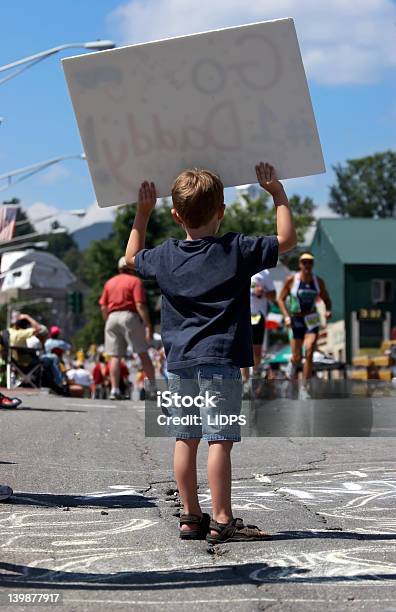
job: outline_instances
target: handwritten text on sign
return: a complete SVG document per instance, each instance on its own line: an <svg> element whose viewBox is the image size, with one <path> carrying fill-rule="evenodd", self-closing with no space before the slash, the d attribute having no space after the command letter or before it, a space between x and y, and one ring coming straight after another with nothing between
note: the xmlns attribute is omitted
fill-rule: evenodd
<svg viewBox="0 0 396 612"><path fill-rule="evenodd" d="M261 158L273 162L282 178L318 173L324 170L322 156L300 54L292 20L285 19L102 52L65 60L64 65L70 91L99 204L103 206L133 201L142 180L155 180L159 195L168 195L173 180L183 168L194 166L207 167L219 173L227 186L255 181L254 164Z"/></svg>

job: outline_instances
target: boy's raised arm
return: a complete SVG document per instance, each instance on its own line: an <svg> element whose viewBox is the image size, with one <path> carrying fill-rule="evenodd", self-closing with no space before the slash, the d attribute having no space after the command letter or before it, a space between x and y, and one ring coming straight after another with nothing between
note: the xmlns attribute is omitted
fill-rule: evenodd
<svg viewBox="0 0 396 612"><path fill-rule="evenodd" d="M140 187L136 213L133 225L128 242L125 255L126 261L130 267L134 267L135 259L135 255L140 251L145 248L145 240L147 227L150 216L156 204L156 190L153 182L149 183L145 180Z"/></svg>
<svg viewBox="0 0 396 612"><path fill-rule="evenodd" d="M277 235L279 246L279 253L287 252L295 247L297 243L297 237L290 208L288 199L282 184L278 179L274 168L271 164L260 162L256 167L256 173L259 184L269 193L272 195L276 211L276 217Z"/></svg>

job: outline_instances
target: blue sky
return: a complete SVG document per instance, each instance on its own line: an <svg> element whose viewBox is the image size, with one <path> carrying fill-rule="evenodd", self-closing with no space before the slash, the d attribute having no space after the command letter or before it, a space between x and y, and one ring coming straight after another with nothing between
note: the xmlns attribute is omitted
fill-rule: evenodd
<svg viewBox="0 0 396 612"><path fill-rule="evenodd" d="M123 2L119 0L76 0L38 1L22 0L17 3L3 3L0 28L1 44L0 65L63 43L109 38L120 45L237 24L288 16L294 17L303 55L327 169L326 175L285 181L288 192L312 196L324 214L330 185L333 179L331 167L334 163L388 149L395 146L396 100L395 96L396 38L396 4L388 0L359 0L355 5L348 0L329 0L325 3L309 0L257 0L252 8L243 0L203 0L198 4L193 0L136 0ZM0 86L0 116L4 118L0 131L0 173L60 155L80 153L82 149L60 62L67 52L47 59L14 79ZM40 174L2 193L3 199L19 196L33 216L78 208L89 208L89 214L82 224L109 218L110 211L100 211L94 204L95 198L85 161L71 160ZM72 50L68 55L75 55L79 50Z"/></svg>

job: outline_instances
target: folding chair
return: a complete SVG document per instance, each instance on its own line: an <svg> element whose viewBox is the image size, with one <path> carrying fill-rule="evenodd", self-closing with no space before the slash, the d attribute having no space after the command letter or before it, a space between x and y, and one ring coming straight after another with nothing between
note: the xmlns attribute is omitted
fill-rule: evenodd
<svg viewBox="0 0 396 612"><path fill-rule="evenodd" d="M41 386L43 369L42 363L38 359L36 349L9 346L9 352L10 358L8 363L7 382L10 386L6 385L8 389L12 388L12 379L14 376L14 388L20 386L37 388L38 390ZM30 356L33 359L29 365L22 365L20 361L23 357Z"/></svg>
<svg viewBox="0 0 396 612"><path fill-rule="evenodd" d="M21 386L28 387L32 387L37 389L41 387L43 370L43 366L37 354L37 350L25 347L10 346L9 341L9 335L8 330L3 330L1 336L1 341L5 355L6 365L6 380L7 390ZM22 363L26 360L25 358L29 357L29 363Z"/></svg>

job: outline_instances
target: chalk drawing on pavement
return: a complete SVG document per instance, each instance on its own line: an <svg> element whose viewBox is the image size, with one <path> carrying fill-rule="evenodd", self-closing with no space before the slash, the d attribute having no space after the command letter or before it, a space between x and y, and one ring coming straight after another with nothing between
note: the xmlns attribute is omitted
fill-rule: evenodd
<svg viewBox="0 0 396 612"><path fill-rule="evenodd" d="M292 501L299 501L324 516L345 520L345 525L353 524L354 530L396 533L396 470L394 466L382 466L366 464L361 466L356 470L346 470L340 471L333 469L316 470L280 475L268 482L263 478L263 473L253 479L233 481L232 492L232 505L235 510L275 512L281 512ZM199 497L203 509L210 510L210 492L207 488Z"/></svg>
<svg viewBox="0 0 396 612"><path fill-rule="evenodd" d="M258 582L271 582L275 581L319 583L325 581L331 580L336 582L340 581L365 580L369 581L381 579L381 584L388 579L393 582L396 575L396 546L388 545L381 544L348 548L289 554L285 554L277 558L272 557L266 560L265 567L256 570L249 575L252 580ZM383 561L385 555L390 560Z"/></svg>

